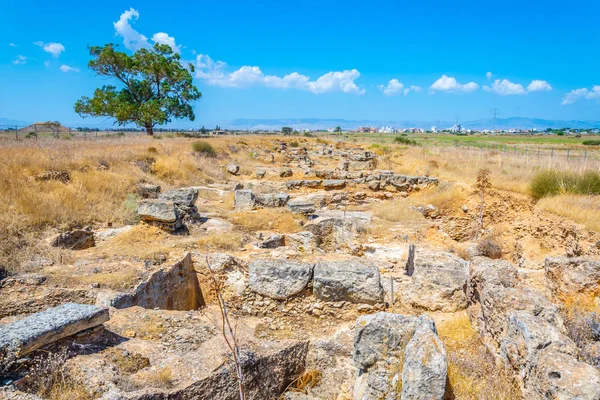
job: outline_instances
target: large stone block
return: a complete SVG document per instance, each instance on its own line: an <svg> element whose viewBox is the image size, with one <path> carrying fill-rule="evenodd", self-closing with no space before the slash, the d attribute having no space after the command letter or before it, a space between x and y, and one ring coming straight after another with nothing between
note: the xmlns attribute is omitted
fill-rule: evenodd
<svg viewBox="0 0 600 400"><path fill-rule="evenodd" d="M380 275L377 266L368 261L354 259L349 260L329 261L323 261L316 264L314 272L313 283L313 292L316 297L328 301L349 301L355 303L360 303L375 304L383 301L383 291L380 280Z"/></svg>
<svg viewBox="0 0 600 400"><path fill-rule="evenodd" d="M257 260L250 264L249 271L249 281L250 289L255 292L276 299L285 299L301 292L308 284L313 274L313 264L284 260Z"/></svg>

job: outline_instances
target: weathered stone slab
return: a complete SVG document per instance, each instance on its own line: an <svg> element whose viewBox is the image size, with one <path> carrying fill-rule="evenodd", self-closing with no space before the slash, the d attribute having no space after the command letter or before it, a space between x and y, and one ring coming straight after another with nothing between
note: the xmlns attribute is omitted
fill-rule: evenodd
<svg viewBox="0 0 600 400"><path fill-rule="evenodd" d="M313 264L284 260L257 260L250 265L249 270L249 277L250 289L255 292L275 299L285 299L301 292L308 284L312 276L314 266Z"/></svg>
<svg viewBox="0 0 600 400"><path fill-rule="evenodd" d="M173 202L161 200L143 200L138 203L138 214L143 221L156 221L174 223L177 219L177 211Z"/></svg>
<svg viewBox="0 0 600 400"><path fill-rule="evenodd" d="M69 232L62 233L55 238L52 242L52 246L71 250L81 250L96 246L95 245L94 232L90 229L77 229Z"/></svg>
<svg viewBox="0 0 600 400"><path fill-rule="evenodd" d="M256 195L255 198L257 205L264 207L282 207L286 205L289 200L290 196L286 193L272 193L270 194Z"/></svg>
<svg viewBox="0 0 600 400"><path fill-rule="evenodd" d="M19 357L61 339L75 334L82 331L99 325L109 320L108 309L95 306L72 303L68 303L57 307L48 309L12 323L0 327L0 360L9 360L13 357Z"/></svg>
<svg viewBox="0 0 600 400"><path fill-rule="evenodd" d="M188 188L182 188L170 190L166 191L158 196L159 199L169 201L175 204L189 207L193 207L198 197L198 189L190 187Z"/></svg>
<svg viewBox="0 0 600 400"><path fill-rule="evenodd" d="M600 259L594 259L590 257L578 257L570 258L562 256L560 257L548 257L545 261L545 272L548 285L554 295L563 295L576 293L585 291L596 290L600 284Z"/></svg>
<svg viewBox="0 0 600 400"><path fill-rule="evenodd" d="M349 301L355 303L360 303L375 304L383 301L383 291L380 280L380 275L377 266L370 262L356 259L351 260L329 261L323 261L316 264L314 272L313 283L313 290L315 297L328 301Z"/></svg>
<svg viewBox="0 0 600 400"><path fill-rule="evenodd" d="M255 196L251 190L236 190L234 193L234 206L237 211L252 210L255 204Z"/></svg>
<svg viewBox="0 0 600 400"><path fill-rule="evenodd" d="M308 200L302 199L294 199L289 201L287 205L289 210L294 213L305 214L312 214L317 210L313 202Z"/></svg>

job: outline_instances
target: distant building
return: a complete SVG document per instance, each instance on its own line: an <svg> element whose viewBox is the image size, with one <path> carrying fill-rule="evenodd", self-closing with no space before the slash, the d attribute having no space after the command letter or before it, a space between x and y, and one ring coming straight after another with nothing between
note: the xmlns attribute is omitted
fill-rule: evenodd
<svg viewBox="0 0 600 400"><path fill-rule="evenodd" d="M378 128L376 127L372 127L360 126L362 127L358 127L357 131L363 133L376 133L378 132Z"/></svg>
<svg viewBox="0 0 600 400"><path fill-rule="evenodd" d="M450 130L453 133L459 133L463 130L461 125L460 124L456 124L452 126Z"/></svg>
<svg viewBox="0 0 600 400"><path fill-rule="evenodd" d="M431 128L431 132L436 133L438 132L438 130L436 126L432 126Z"/></svg>

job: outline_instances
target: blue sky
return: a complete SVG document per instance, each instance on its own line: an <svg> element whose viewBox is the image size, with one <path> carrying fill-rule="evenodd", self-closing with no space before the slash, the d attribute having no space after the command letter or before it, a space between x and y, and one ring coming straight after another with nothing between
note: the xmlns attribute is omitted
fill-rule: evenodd
<svg viewBox="0 0 600 400"><path fill-rule="evenodd" d="M304 117L384 120L466 120L489 118L491 108L499 108L501 118L516 116L552 119L600 120L600 45L599 2L595 1L514 1L493 2L471 1L310 1L296 2L272 1L179 1L170 5L152 1L55 2L1 0L0 38L0 117L30 121L55 119L70 125L82 123L73 110L75 100L107 82L94 76L87 68L87 46L115 42L128 51L157 42L175 43L184 59L197 65L195 83L204 95L195 105L196 125L208 125L237 118L300 118ZM88 126L98 122L86 119Z"/></svg>

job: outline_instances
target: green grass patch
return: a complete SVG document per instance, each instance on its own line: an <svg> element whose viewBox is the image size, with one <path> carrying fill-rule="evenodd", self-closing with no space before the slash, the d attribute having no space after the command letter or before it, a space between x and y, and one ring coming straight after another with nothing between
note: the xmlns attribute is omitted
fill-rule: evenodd
<svg viewBox="0 0 600 400"><path fill-rule="evenodd" d="M415 146L419 145L418 144L416 141L404 136L397 136L394 138L394 142L400 144Z"/></svg>
<svg viewBox="0 0 600 400"><path fill-rule="evenodd" d="M583 145L590 146L600 146L600 140L586 140L582 142Z"/></svg>
<svg viewBox="0 0 600 400"><path fill-rule="evenodd" d="M216 152L210 143L203 141L195 141L192 143L192 147L193 151L202 155L213 158L216 157L217 153Z"/></svg>
<svg viewBox="0 0 600 400"><path fill-rule="evenodd" d="M600 173L592 171L581 173L553 170L545 170L537 173L532 180L530 186L530 191L532 196L537 199L562 194L599 195L600 195Z"/></svg>

